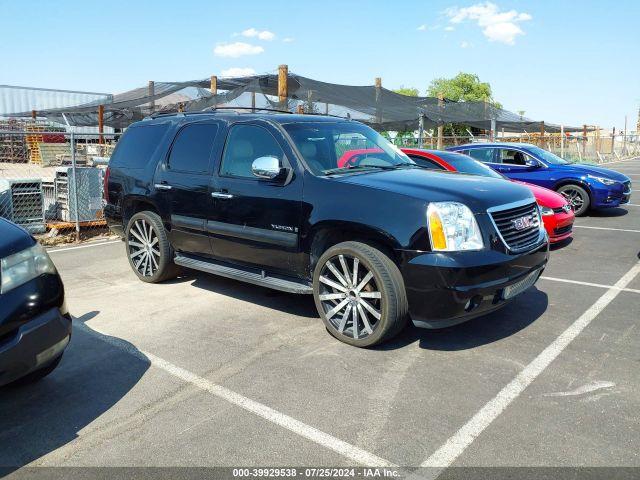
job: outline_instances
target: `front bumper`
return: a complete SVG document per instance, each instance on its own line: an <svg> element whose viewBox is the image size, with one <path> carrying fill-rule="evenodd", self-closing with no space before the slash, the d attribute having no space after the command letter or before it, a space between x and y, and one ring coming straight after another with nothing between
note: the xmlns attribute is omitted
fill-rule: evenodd
<svg viewBox="0 0 640 480"><path fill-rule="evenodd" d="M599 185L595 186L592 185L592 207L597 208L617 207L629 203L631 198L631 185L629 181L624 183L620 183L610 186Z"/></svg>
<svg viewBox="0 0 640 480"><path fill-rule="evenodd" d="M573 224L575 220L575 216L572 211L568 213L556 213L553 215L548 215L542 216L543 222L551 243L556 243L571 237Z"/></svg>
<svg viewBox="0 0 640 480"><path fill-rule="evenodd" d="M13 337L7 338L0 344L0 386L7 384L49 364L62 354L71 337L72 324L70 315L62 309L54 308L34 318L20 327Z"/></svg>
<svg viewBox="0 0 640 480"><path fill-rule="evenodd" d="M473 252L418 252L402 251L401 271L404 279L408 299L411 318L416 326L426 328L442 328L460 323L491 312L504 306L509 300L504 298L505 288L523 281L530 273L538 277L544 269L548 260L549 245L546 241L533 250L519 255L514 255L493 250Z"/></svg>

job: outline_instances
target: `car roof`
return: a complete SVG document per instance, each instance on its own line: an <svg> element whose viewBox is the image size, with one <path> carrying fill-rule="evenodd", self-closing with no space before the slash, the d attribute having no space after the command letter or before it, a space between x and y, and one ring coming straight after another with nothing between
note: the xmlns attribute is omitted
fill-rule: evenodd
<svg viewBox="0 0 640 480"><path fill-rule="evenodd" d="M453 150L453 149L474 148L500 147L515 148L519 147L522 148L529 148L536 147L535 145L528 143L518 143L496 142L479 142L477 143L470 143L462 145L447 148Z"/></svg>
<svg viewBox="0 0 640 480"><path fill-rule="evenodd" d="M180 124L197 122L207 120L222 120L231 123L238 121L265 120L282 124L297 123L322 122L326 123L347 122L351 120L338 117L321 115L305 114L272 113L270 112L250 112L244 113L228 110L222 111L200 112L194 112L163 114L146 118L131 125L146 125L166 123L168 122Z"/></svg>

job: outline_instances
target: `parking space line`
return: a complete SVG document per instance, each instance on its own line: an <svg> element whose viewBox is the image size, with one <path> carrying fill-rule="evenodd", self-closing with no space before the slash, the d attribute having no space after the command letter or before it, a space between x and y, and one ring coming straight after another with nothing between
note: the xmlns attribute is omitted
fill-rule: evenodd
<svg viewBox="0 0 640 480"><path fill-rule="evenodd" d="M114 240L78 246L72 247L64 247L55 249L47 250L48 253L55 253L87 248L100 246L113 244L116 243L120 243L121 241L119 238L118 240Z"/></svg>
<svg viewBox="0 0 640 480"><path fill-rule="evenodd" d="M615 289L627 292L640 293L640 290L636 289L626 288L619 288L615 286L586 282L559 278L555 277L541 276L540 279L545 280L566 283L587 286L609 289Z"/></svg>
<svg viewBox="0 0 640 480"><path fill-rule="evenodd" d="M422 463L422 467L434 467L440 469L448 468L494 420L557 358L560 354L620 293L640 272L640 262L638 262L611 288L606 291L598 300L536 357L507 385L492 399L487 403L464 425L437 450Z"/></svg>
<svg viewBox="0 0 640 480"><path fill-rule="evenodd" d="M574 225L573 228L593 229L596 230L618 231L624 232L639 233L640 233L640 230L614 228L602 227L584 226L580 225Z"/></svg>
<svg viewBox="0 0 640 480"><path fill-rule="evenodd" d="M373 454L341 440L269 407L212 382L148 352L141 351L124 341L92 328L81 322L74 322L74 327L98 339L124 351L140 359L145 362L149 362L156 367L183 381L193 385L213 395L307 439L339 454L364 466L381 467L396 467L394 464Z"/></svg>

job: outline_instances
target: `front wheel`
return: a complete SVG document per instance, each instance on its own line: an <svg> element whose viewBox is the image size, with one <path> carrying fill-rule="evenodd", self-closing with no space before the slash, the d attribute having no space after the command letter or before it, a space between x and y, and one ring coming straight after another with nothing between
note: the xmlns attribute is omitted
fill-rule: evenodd
<svg viewBox="0 0 640 480"><path fill-rule="evenodd" d="M141 211L132 216L128 223L126 231L126 248L130 265L140 280L149 283L155 283L174 278L178 273L178 267L173 263L174 253L169 241L161 219L154 211Z"/></svg>
<svg viewBox="0 0 640 480"><path fill-rule="evenodd" d="M557 191L563 195L572 207L576 216L582 216L588 212L590 204L590 200L588 192L583 187L573 184L560 186Z"/></svg>
<svg viewBox="0 0 640 480"><path fill-rule="evenodd" d="M348 344L360 347L372 346L394 337L405 326L408 316L408 304L403 280L399 270L389 257L377 249L359 242L344 242L331 247L320 258L314 272L313 287L315 303L319 313L327 329L334 337Z"/></svg>

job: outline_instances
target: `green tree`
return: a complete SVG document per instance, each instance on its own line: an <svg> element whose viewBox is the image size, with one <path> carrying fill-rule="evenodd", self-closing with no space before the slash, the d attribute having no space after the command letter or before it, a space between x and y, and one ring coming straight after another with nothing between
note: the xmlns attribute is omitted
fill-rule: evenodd
<svg viewBox="0 0 640 480"><path fill-rule="evenodd" d="M419 94L419 92L417 88L415 88L400 86L400 88L393 90L396 93L407 96L417 97Z"/></svg>
<svg viewBox="0 0 640 480"><path fill-rule="evenodd" d="M496 107L501 108L501 104L494 99L491 87L488 82L481 82L478 75L462 72L452 78L437 78L432 81L427 90L428 96L437 97L440 93L447 99L454 101L477 101L486 102Z"/></svg>

